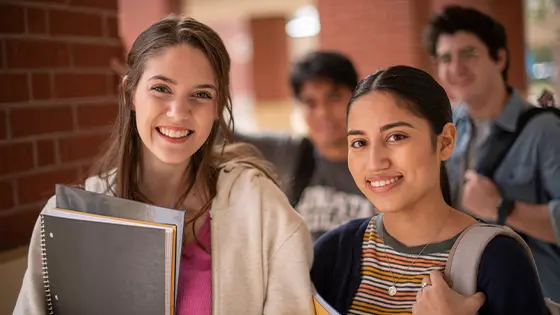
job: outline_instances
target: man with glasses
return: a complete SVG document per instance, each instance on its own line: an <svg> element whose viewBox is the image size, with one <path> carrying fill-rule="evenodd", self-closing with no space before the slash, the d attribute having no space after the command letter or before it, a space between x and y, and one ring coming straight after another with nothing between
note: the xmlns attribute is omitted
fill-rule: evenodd
<svg viewBox="0 0 560 315"><path fill-rule="evenodd" d="M507 82L509 55L505 30L500 22L476 10L451 5L431 21L428 34L429 51L436 63L439 78L452 98L459 102L454 111L454 120L457 130L455 151L446 164L451 183L454 206L484 220L508 225L522 235L531 249L536 262L544 295L560 302L560 248L556 237L560 218L560 120L555 114L543 113L531 118L506 152L505 156L501 156L490 175L484 174L478 170L498 153L501 142L499 135L515 134L519 119L531 106Z"/></svg>

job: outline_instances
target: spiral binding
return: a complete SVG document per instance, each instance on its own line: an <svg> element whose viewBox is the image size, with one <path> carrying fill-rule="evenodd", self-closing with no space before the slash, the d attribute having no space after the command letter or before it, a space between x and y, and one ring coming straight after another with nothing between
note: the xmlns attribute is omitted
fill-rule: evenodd
<svg viewBox="0 0 560 315"><path fill-rule="evenodd" d="M42 272L43 282L45 293L47 308L47 314L52 315L54 314L50 287L48 271L46 252L46 239L45 230L44 217L42 214L40 217L40 243L42 266Z"/></svg>

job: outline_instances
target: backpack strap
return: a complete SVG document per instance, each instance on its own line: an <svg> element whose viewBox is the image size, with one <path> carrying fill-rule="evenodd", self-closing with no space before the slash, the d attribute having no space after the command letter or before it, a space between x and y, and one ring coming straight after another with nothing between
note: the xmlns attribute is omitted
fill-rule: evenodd
<svg viewBox="0 0 560 315"><path fill-rule="evenodd" d="M477 223L470 226L461 233L455 242L450 252L444 273L445 278L452 289L458 293L465 295L472 295L476 293L479 264L483 253L489 242L499 235L503 235L513 238L519 242L524 248L533 262L534 263L529 247L521 237L509 227L482 223Z"/></svg>
<svg viewBox="0 0 560 315"><path fill-rule="evenodd" d="M315 164L314 147L311 141L305 136L301 141L298 154L298 162L292 175L293 181L289 195L289 200L293 208L295 208L299 201L304 190L308 185L314 172Z"/></svg>

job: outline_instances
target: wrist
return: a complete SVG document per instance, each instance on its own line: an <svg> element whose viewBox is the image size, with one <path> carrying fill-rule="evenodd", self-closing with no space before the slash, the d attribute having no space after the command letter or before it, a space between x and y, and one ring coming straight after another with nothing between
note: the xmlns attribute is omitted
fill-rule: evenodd
<svg viewBox="0 0 560 315"><path fill-rule="evenodd" d="M505 198L501 198L498 202L497 209L497 221L496 223L500 225L505 225L507 219L511 214L513 211L515 207L515 202L516 201Z"/></svg>

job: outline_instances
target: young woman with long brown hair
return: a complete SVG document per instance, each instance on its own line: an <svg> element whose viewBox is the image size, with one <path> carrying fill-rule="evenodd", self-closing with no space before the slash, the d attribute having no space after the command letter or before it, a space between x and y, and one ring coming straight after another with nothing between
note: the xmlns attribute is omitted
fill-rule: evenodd
<svg viewBox="0 0 560 315"><path fill-rule="evenodd" d="M137 38L128 56L128 71L122 80L119 113L108 147L95 170L95 175L86 180L85 189L96 192L186 211L185 239L181 264L177 308L178 314L313 314L309 273L312 256L312 247L310 235L302 219L291 207L287 199L273 179L273 175L247 144L227 145L233 127L229 79L230 59L221 38L209 27L192 19L170 16L152 25ZM28 267L14 313L28 315L45 314L39 245L39 227L36 226L31 240ZM54 197L47 203L46 208L54 206Z"/></svg>

